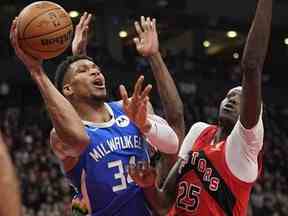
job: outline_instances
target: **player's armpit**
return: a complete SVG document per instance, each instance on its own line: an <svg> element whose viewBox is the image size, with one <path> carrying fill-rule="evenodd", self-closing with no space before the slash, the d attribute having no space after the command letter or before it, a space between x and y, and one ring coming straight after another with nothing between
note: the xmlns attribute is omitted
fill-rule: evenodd
<svg viewBox="0 0 288 216"><path fill-rule="evenodd" d="M52 129L50 133L50 143L53 150L57 157L62 160L66 158L67 157L78 157L83 151L86 147L86 145L80 146L82 145L70 145L62 141L57 134L55 130L56 129Z"/></svg>
<svg viewBox="0 0 288 216"><path fill-rule="evenodd" d="M70 146L66 144L61 141L57 135L54 129L53 129L50 134L50 144L54 153L59 160L61 160L62 164L62 167L65 172L67 172L73 169L79 160L79 157L74 157L70 156L69 152L71 148Z"/></svg>

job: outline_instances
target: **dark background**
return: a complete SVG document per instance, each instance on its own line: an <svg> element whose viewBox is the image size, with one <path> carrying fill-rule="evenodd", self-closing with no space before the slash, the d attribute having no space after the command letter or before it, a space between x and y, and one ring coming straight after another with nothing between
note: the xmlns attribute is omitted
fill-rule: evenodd
<svg viewBox="0 0 288 216"><path fill-rule="evenodd" d="M140 74L144 74L147 82L155 84L147 61L137 55L132 39L135 35L132 23L142 15L156 18L162 54L177 85L185 106L185 119L187 131L195 121L203 121L214 122L217 117L217 110L221 99L228 89L240 83L240 74L239 65L245 40L256 9L256 1L248 0L233 1L229 0L203 0L195 1L181 0L177 1L167 0L81 0L57 1L53 1L60 4L68 11L77 10L82 14L86 10L94 15L91 28L88 52L104 70L110 91L111 100L117 98L117 87L122 83L131 88L135 80ZM35 1L5 0L0 0L0 108L1 126L8 144L22 184L24 208L27 216L48 216L69 215L70 190L60 171L58 163L50 150L48 143L48 135L51 125L44 107L38 90L30 78L29 74L16 57L9 43L9 28L13 19L25 5ZM286 185L287 179L287 122L288 109L286 71L288 66L287 55L288 46L283 42L288 35L288 0L274 0L272 32L270 43L263 74L263 95L265 107L264 119L265 124L264 163L265 167L264 177L256 184L251 198L249 215L288 215L287 202L288 189ZM66 56L71 54L70 46L65 53L44 63L45 69L49 77L53 78L57 64ZM155 87L152 93L152 103L157 113L162 115L161 105ZM238 36L232 39L225 36L228 30L237 31ZM128 31L128 37L123 39L118 36L120 30ZM209 40L212 45L208 48L202 47L205 40ZM238 59L233 58L234 53L240 54ZM76 18L72 20L76 25L80 18Z"/></svg>

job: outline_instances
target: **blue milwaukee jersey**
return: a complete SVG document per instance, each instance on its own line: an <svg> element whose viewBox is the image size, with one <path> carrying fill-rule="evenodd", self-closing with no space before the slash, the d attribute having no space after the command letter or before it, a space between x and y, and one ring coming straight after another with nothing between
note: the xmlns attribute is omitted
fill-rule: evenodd
<svg viewBox="0 0 288 216"><path fill-rule="evenodd" d="M112 117L109 122L101 123L84 122L86 130L90 138L90 143L80 157L76 166L66 174L76 188L81 192L81 183L83 188L83 184L88 194L92 216L124 216L128 215L139 216L146 216L151 215L144 196L142 189L137 186L128 174L127 169L127 165L138 161L149 160L148 149L148 145L138 129L129 119L123 111L121 106L116 101L105 105L107 109Z"/></svg>

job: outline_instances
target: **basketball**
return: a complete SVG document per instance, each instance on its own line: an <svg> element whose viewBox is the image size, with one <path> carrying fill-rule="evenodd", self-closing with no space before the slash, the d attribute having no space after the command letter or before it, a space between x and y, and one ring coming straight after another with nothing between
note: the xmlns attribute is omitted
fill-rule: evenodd
<svg viewBox="0 0 288 216"><path fill-rule="evenodd" d="M18 21L17 25L18 31L19 44L23 51L35 57L43 59L50 59L55 57L59 55L64 52L69 45L71 41L73 34L73 25L70 17L68 13L59 5L53 2L47 1L39 1L31 4L25 7L20 13L18 17Z"/></svg>

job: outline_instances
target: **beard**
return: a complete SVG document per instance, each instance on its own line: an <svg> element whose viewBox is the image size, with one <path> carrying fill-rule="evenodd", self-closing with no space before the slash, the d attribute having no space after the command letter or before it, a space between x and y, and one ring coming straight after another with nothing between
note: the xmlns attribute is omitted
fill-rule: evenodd
<svg viewBox="0 0 288 216"><path fill-rule="evenodd" d="M106 93L107 94L99 95L94 95L92 96L92 100L97 103L102 103L108 100L108 94Z"/></svg>

